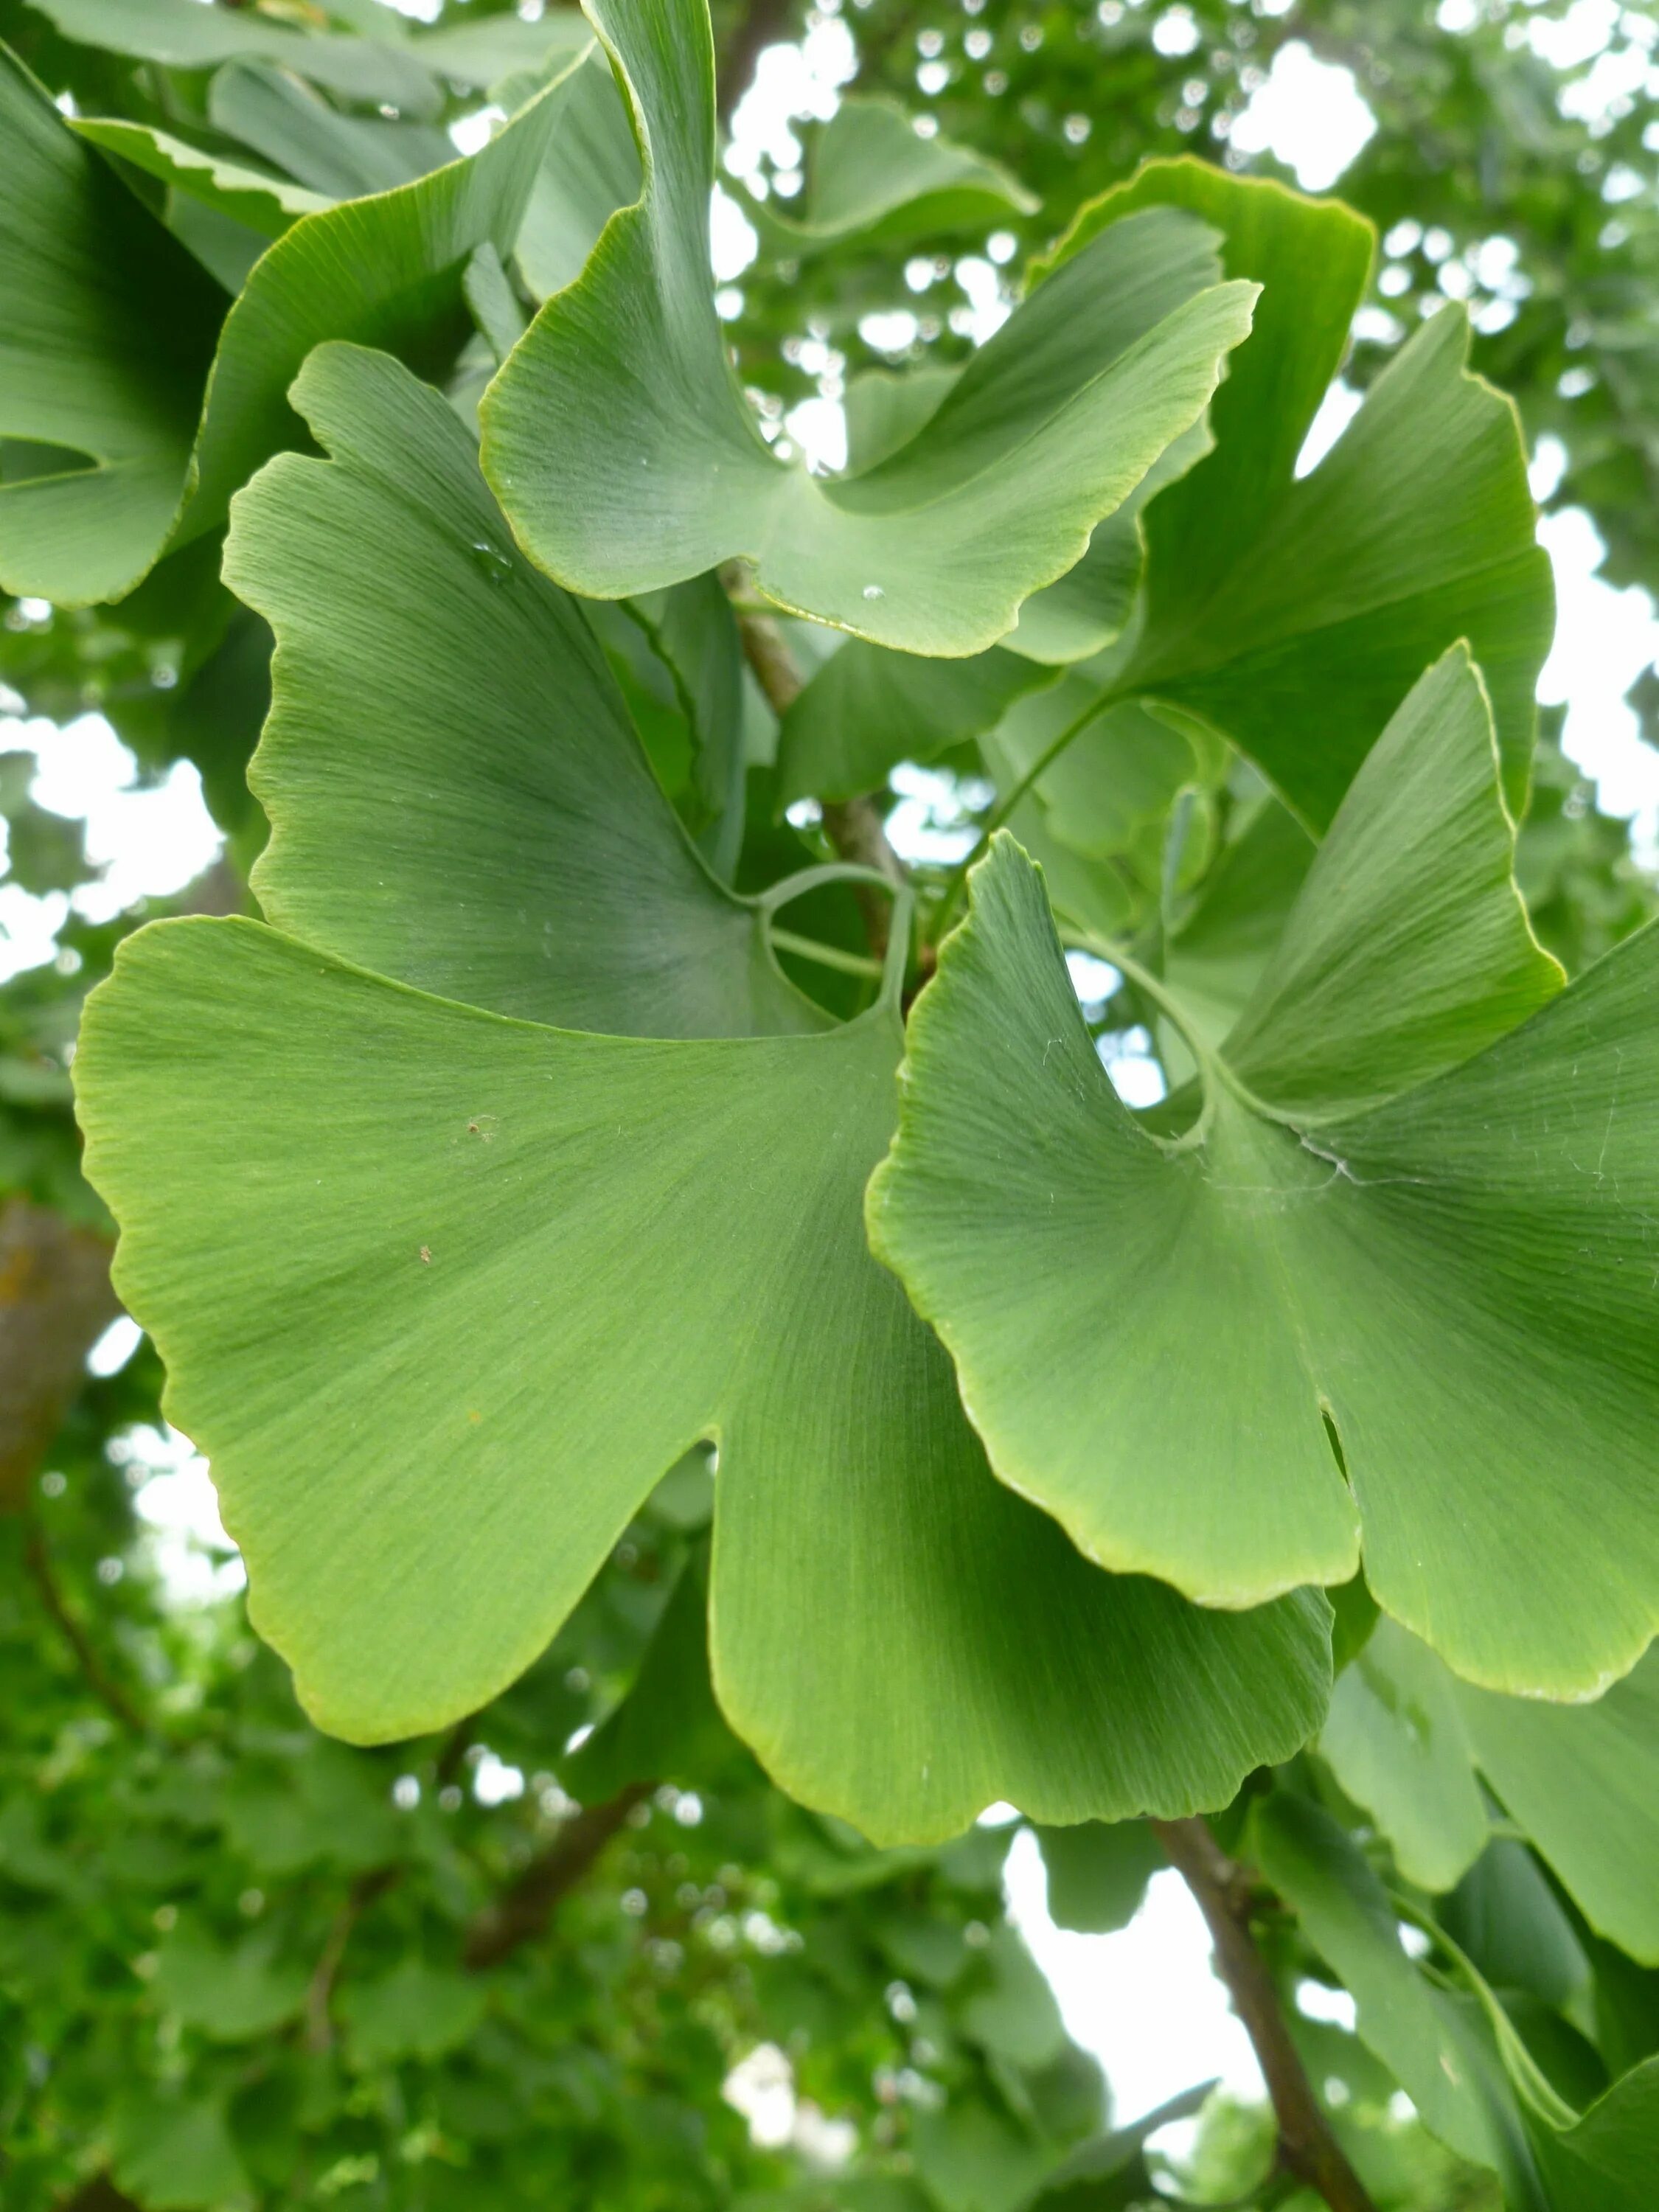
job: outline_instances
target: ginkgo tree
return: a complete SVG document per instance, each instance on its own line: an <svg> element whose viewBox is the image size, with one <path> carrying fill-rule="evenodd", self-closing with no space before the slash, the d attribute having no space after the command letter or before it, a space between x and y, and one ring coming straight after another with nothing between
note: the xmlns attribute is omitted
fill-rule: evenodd
<svg viewBox="0 0 1659 2212"><path fill-rule="evenodd" d="M1331 451L1301 465L1371 269L1372 228L1350 210L1190 160L1152 161L1055 226L1003 325L963 362L854 382L845 471L809 470L738 377L709 270L719 96L706 0L617 0L419 31L355 3L307 33L266 10L35 0L58 35L169 72L156 120L53 103L21 59L0 63L0 583L68 609L118 600L194 637L186 691L234 651L269 666L269 711L246 781L269 826L248 915L165 920L131 936L87 1006L73 1071L88 1176L120 1228L115 1284L167 1366L168 1417L208 1455L259 1629L320 1729L362 1746L455 1729L536 1664L675 1470L713 1469L706 1617L691 1621L722 1721L788 1796L884 1847L939 1846L1000 1800L1044 1826L1057 1882L1071 1832L1170 1856L1194 1889L1271 2091L1278 2135L1265 2193L1359 2212L1384 2190L1279 1996L1286 1927L1352 1998L1358 2042L1444 2147L1525 2212L1646 2205L1659 2163L1659 2034L1608 2027L1617 1977L1658 1966L1659 1711L1648 1646L1659 1624L1659 953L1640 930L1571 981L1536 939L1514 873L1553 605L1514 407L1468 368L1468 325L1449 303L1403 343ZM1005 168L852 101L813 147L799 214L765 211L756 250L782 267L1036 211ZM878 799L903 762L953 778L966 852L906 865ZM672 1661L642 1668L634 1715L661 1775L678 1759ZM470 155L434 127L453 86L493 90L501 120ZM1139 1024L1161 1070L1156 1100L1119 1096L1110 1042ZM1545 1948L1578 1962L1540 1995Z"/></svg>

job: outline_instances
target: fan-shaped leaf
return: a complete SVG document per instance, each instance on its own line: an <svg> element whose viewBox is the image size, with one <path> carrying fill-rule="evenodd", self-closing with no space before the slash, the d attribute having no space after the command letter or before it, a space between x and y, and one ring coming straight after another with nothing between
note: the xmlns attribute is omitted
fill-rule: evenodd
<svg viewBox="0 0 1659 2212"><path fill-rule="evenodd" d="M1633 1665L1659 1624L1659 1522L1650 1443L1659 1376L1653 1345L1659 1049L1649 1017L1659 936L1638 935L1517 1028L1559 975L1531 940L1506 868L1510 842L1474 677L1458 654L1425 678L1361 771L1240 1026L1249 1074L1188 1037L1206 1073L1204 1114L1181 1139L1152 1137L1115 1097L1071 993L1037 874L1006 837L975 872L973 909L912 1018L902 1137L870 1193L872 1237L955 1353L967 1406L1003 1479L1055 1511L1089 1554L1121 1571L1152 1571L1211 1604L1255 1603L1274 1589L1352 1573L1363 1528L1367 1579L1378 1601L1468 1678L1510 1692L1582 1697Z"/></svg>
<svg viewBox="0 0 1659 2212"><path fill-rule="evenodd" d="M134 937L88 1019L76 1062L95 1177L118 1197L125 1291L169 1361L173 1415L212 1455L228 1520L248 1556L254 1609L325 1725L362 1739L404 1735L471 1709L541 1649L662 1471L700 1437L719 1440L712 1640L715 1685L729 1720L795 1792L885 1836L946 1834L999 1796L1059 1820L1219 1802L1251 1765L1285 1756L1317 1725L1328 1679L1328 1608L1309 1594L1242 1618L1207 1616L1156 1583L1100 1576L1046 1518L995 1484L961 1414L948 1362L862 1244L861 1187L891 1133L899 1030L890 1004L828 1034L681 1042L548 1028L453 1003L349 967L317 940L397 961L402 976L558 1016L566 988L613 1030L638 1026L623 947L634 944L641 1003L658 1006L664 863L679 834L573 642L554 660L564 602L514 564L471 557L477 478L462 434L402 370L341 347L312 363L301 393L341 458L279 460L238 506L234 566L279 629L269 772L255 771L276 823L263 894L312 944L246 922L168 924ZM418 597L386 580L378 623L405 605L477 629L497 684L540 629L531 696L587 702L550 747L511 689L496 712L472 711L469 781L529 839L483 850L408 684L380 709L360 690L354 737L410 803L391 833L354 789L314 672L372 647L376 611L347 572L369 579L396 540L421 564ZM613 888L581 872L587 839L612 838ZM562 984L557 946L587 930L580 969ZM512 943L529 979L516 997L500 955ZM587 774L605 786L604 810L581 801Z"/></svg>
<svg viewBox="0 0 1659 2212"><path fill-rule="evenodd" d="M1426 665L1458 638L1468 639L1492 690L1506 794L1516 804L1526 790L1536 676L1550 642L1553 600L1547 559L1536 544L1522 443L1513 404L1467 371L1468 324L1451 306L1419 331L1376 380L1334 449L1305 477L1295 474L1304 437L1340 360L1370 261L1371 232L1352 211L1191 161L1156 161L1082 211L1047 266L1058 270L1114 223L1152 206L1180 206L1222 233L1224 271L1265 285L1249 344L1239 352L1210 412L1216 450L1147 509L1147 574L1141 629L1114 688L1158 696L1200 715L1254 758L1311 828L1325 827L1370 744Z"/></svg>
<svg viewBox="0 0 1659 2212"><path fill-rule="evenodd" d="M780 604L902 649L962 655L982 649L1012 626L1020 601L1076 563L1095 525L1115 510L1206 404L1227 353L1247 331L1252 287L1216 283L1208 230L1176 210L1114 228L1075 259L981 350L916 438L861 477L824 482L772 456L744 404L713 306L707 222L714 150L714 59L705 0L590 0L590 15L630 88L645 163L642 198L612 219L580 279L548 301L483 403L485 471L527 550L556 579L591 596L618 597L708 571L734 555L752 557L761 588Z"/></svg>

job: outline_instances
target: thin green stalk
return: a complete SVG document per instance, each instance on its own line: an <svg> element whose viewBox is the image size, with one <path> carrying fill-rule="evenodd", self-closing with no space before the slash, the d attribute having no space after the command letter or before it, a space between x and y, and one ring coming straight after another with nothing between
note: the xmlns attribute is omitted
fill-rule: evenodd
<svg viewBox="0 0 1659 2212"><path fill-rule="evenodd" d="M948 924L970 870L985 854L995 832L1004 826L1021 801L1073 740L1109 706L1117 702L1118 695L1106 690L1097 696L1085 710L1060 732L1007 795L998 801L971 850L948 876L941 899L934 911L931 940L936 943Z"/></svg>

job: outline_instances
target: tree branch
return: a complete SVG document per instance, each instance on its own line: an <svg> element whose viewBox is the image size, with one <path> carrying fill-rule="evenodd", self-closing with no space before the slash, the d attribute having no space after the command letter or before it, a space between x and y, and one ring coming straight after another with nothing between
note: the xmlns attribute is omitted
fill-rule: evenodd
<svg viewBox="0 0 1659 2212"><path fill-rule="evenodd" d="M469 1972L484 1972L500 1964L523 1943L543 1935L561 1899L583 1878L635 1807L650 1795L651 1784L632 1784L610 1800L573 1814L548 1848L533 1858L497 1901L475 1920L466 1939L463 1960Z"/></svg>
<svg viewBox="0 0 1659 2212"><path fill-rule="evenodd" d="M1272 1975L1250 1930L1250 1914L1261 1893L1253 1872L1223 1853L1202 1818L1150 1822L1166 1855L1183 1877L1199 1905L1213 1939L1216 1966L1255 2047L1269 2093L1279 2130L1278 2154L1279 2166L1316 2193L1334 2212L1376 2212L1372 2200L1331 2131L1286 2027Z"/></svg>
<svg viewBox="0 0 1659 2212"><path fill-rule="evenodd" d="M67 1606L56 1581L44 1536L38 1525L31 1524L25 1541L24 1563L47 1612L73 1651L86 1682L98 1698L125 1729L139 1736L148 1734L147 1723L118 1682L109 1674L85 1632Z"/></svg>
<svg viewBox="0 0 1659 2212"><path fill-rule="evenodd" d="M321 2052L329 2050L334 2037L331 2011L333 1988L349 1938L358 1922L373 1904L403 1877L401 1867L384 1867L365 1873L356 1879L330 1929L308 1984L305 2011L307 2045L311 2051Z"/></svg>
<svg viewBox="0 0 1659 2212"><path fill-rule="evenodd" d="M86 1355L121 1309L109 1279L110 1243L94 1231L74 1226L54 1212L15 1194L0 1209L0 1510L20 1511L27 1503L30 1482L83 1378Z"/></svg>

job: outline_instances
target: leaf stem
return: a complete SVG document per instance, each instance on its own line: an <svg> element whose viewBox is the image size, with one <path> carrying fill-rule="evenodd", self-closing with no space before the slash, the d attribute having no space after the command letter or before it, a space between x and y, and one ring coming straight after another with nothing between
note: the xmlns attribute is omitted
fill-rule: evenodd
<svg viewBox="0 0 1659 2212"><path fill-rule="evenodd" d="M1375 2204L1330 2129L1288 2030L1273 1977L1251 1932L1251 1914L1261 1892L1254 1872L1224 1853L1201 1817L1149 1822L1166 1855L1188 1884L1202 1912L1214 1942L1216 1968L1256 2051L1278 2124L1278 2164L1321 2197L1332 2212L1376 2212Z"/></svg>
<svg viewBox="0 0 1659 2212"><path fill-rule="evenodd" d="M968 854L951 870L933 914L930 936L934 944L946 928L970 871L983 856L997 830L1004 826L1032 787L1082 732L1112 704L1117 703L1117 694L1103 689L1082 712L1062 729L1005 797L1000 799Z"/></svg>
<svg viewBox="0 0 1659 2212"><path fill-rule="evenodd" d="M879 980L883 973L883 963L872 956L853 953L791 931L774 926L769 933L774 948L842 973Z"/></svg>

